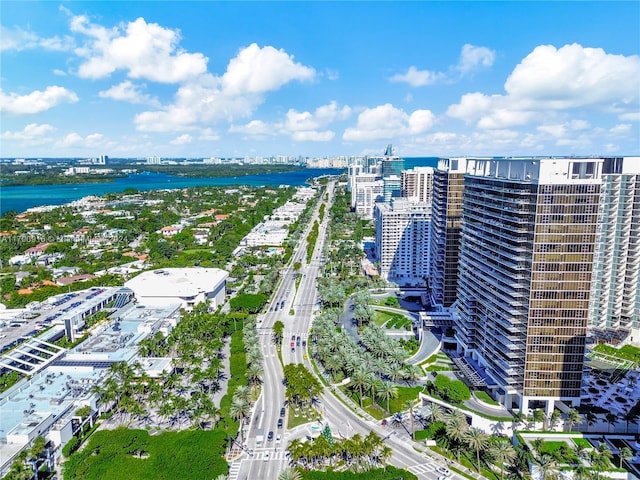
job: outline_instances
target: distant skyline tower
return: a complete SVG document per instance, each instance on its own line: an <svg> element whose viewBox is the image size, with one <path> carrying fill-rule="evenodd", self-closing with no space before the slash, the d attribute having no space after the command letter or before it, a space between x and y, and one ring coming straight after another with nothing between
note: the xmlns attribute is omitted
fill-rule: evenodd
<svg viewBox="0 0 640 480"><path fill-rule="evenodd" d="M458 257L460 234L460 229L462 218L462 198L464 186L464 174L467 160L463 158L452 158L450 159L440 159L438 165L433 174L432 213L430 240L430 265L429 286L432 302L449 308L456 300L458 272Z"/></svg>
<svg viewBox="0 0 640 480"><path fill-rule="evenodd" d="M413 169L401 171L401 196L414 201L423 202L431 204L432 200L434 167L414 167Z"/></svg>

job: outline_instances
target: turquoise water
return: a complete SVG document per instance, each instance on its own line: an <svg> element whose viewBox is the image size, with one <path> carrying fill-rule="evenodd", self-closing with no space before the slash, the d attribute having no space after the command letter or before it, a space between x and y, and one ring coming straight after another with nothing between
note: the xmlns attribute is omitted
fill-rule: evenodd
<svg viewBox="0 0 640 480"><path fill-rule="evenodd" d="M300 186L305 184L307 179L324 175L337 175L345 172L345 169L315 169L309 168L293 172L231 177L199 178L182 177L157 173L142 173L119 178L110 183L72 184L33 186L10 186L0 188L0 215L10 210L21 212L32 207L46 205L61 205L91 195L99 196L109 193L121 192L128 188L132 188L142 191L165 189L176 189L200 186L227 186L236 185L259 186L276 186L281 185ZM409 169L418 166L437 166L437 157L406 157L405 162L405 168Z"/></svg>
<svg viewBox="0 0 640 480"><path fill-rule="evenodd" d="M99 196L109 193L121 192L128 188L132 188L142 191L165 189L177 189L201 186L227 186L236 185L259 186L275 186L284 185L297 186L304 185L307 179L324 175L336 175L346 171L343 169L305 169L300 171L281 173L277 173L232 177L198 178L182 177L157 173L141 173L119 178L109 183L40 185L36 186L9 186L0 188L0 215L8 211L13 210L20 212L32 207L46 205L61 205L91 195Z"/></svg>

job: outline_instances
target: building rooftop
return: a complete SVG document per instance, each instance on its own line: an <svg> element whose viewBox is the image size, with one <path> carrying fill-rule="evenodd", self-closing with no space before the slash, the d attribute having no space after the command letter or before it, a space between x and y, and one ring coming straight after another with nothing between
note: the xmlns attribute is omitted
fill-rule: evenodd
<svg viewBox="0 0 640 480"><path fill-rule="evenodd" d="M133 290L138 297L192 297L204 292L210 292L228 277L228 272L215 268L168 268L144 272L125 282L125 286Z"/></svg>

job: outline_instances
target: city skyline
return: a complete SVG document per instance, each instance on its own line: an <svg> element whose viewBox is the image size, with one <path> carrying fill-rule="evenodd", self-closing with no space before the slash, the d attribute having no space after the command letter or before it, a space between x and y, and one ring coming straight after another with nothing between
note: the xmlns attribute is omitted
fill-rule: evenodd
<svg viewBox="0 0 640 480"><path fill-rule="evenodd" d="M289 155L320 156L380 154L384 144L393 143L400 156L525 155L632 155L640 152L640 45L632 33L640 29L640 4L634 2L371 2L2 2L1 62L2 66L0 157L93 157L102 153L113 157L209 157Z"/></svg>

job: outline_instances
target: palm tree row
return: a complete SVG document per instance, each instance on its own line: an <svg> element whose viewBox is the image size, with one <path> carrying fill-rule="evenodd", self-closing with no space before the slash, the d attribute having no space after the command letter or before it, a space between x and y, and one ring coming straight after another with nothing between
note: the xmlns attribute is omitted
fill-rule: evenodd
<svg viewBox="0 0 640 480"><path fill-rule="evenodd" d="M288 447L292 466L303 468L307 470L322 470L327 468L340 469L346 469L354 471L365 471L383 466L391 455L391 449L385 445L382 439L372 431L365 438L358 434L350 438L339 440L328 439L323 434L312 441L303 442L297 438L291 441Z"/></svg>
<svg viewBox="0 0 640 480"><path fill-rule="evenodd" d="M482 469L482 461L488 462L493 461L497 464L501 472L501 478L503 477L506 464L517 461L517 451L506 438L490 435L478 428L469 426L466 415L459 410L453 409L449 413L445 413L442 408L435 404L431 404L429 415L423 418L419 415L418 419L429 424L433 423L441 425L435 433L436 440L440 446L455 454L459 463L461 455L471 450L475 453L475 464L478 471Z"/></svg>
<svg viewBox="0 0 640 480"><path fill-rule="evenodd" d="M376 325L369 325L364 328L360 334L360 338L369 351L377 358L381 358L387 362L394 364L402 364L406 356L406 350L400 345L398 341L387 336L384 330Z"/></svg>
<svg viewBox="0 0 640 480"><path fill-rule="evenodd" d="M229 321L224 315L209 313L205 304L199 304L190 312L181 312L181 320L167 337L155 334L139 352L141 356L161 352L166 353L173 359L174 371L164 373L157 379L150 379L139 363L129 364L125 362L113 363L102 384L94 388L101 396L101 405L112 407L114 414L121 415L124 422L140 421L147 424L153 422L149 410L155 410L159 417L169 422L170 428L181 428L185 423L197 428L204 428L209 423L216 424L219 413L213 402L213 394L219 390L222 371L221 349L224 343Z"/></svg>
<svg viewBox="0 0 640 480"><path fill-rule="evenodd" d="M403 364L401 359L388 357L381 354L377 356L371 351L364 349L359 345L345 332L336 330L337 311L333 310L325 310L314 320L313 335L315 343L314 351L317 359L321 362L333 381L339 381L347 377L351 379L350 388L357 392L361 405L366 392L373 398L378 398L385 402L389 411L389 399L397 397L397 389L393 389L393 383L403 380L409 382L419 377L419 370L413 366L408 366ZM377 330L367 328L371 333L371 339Z"/></svg>

